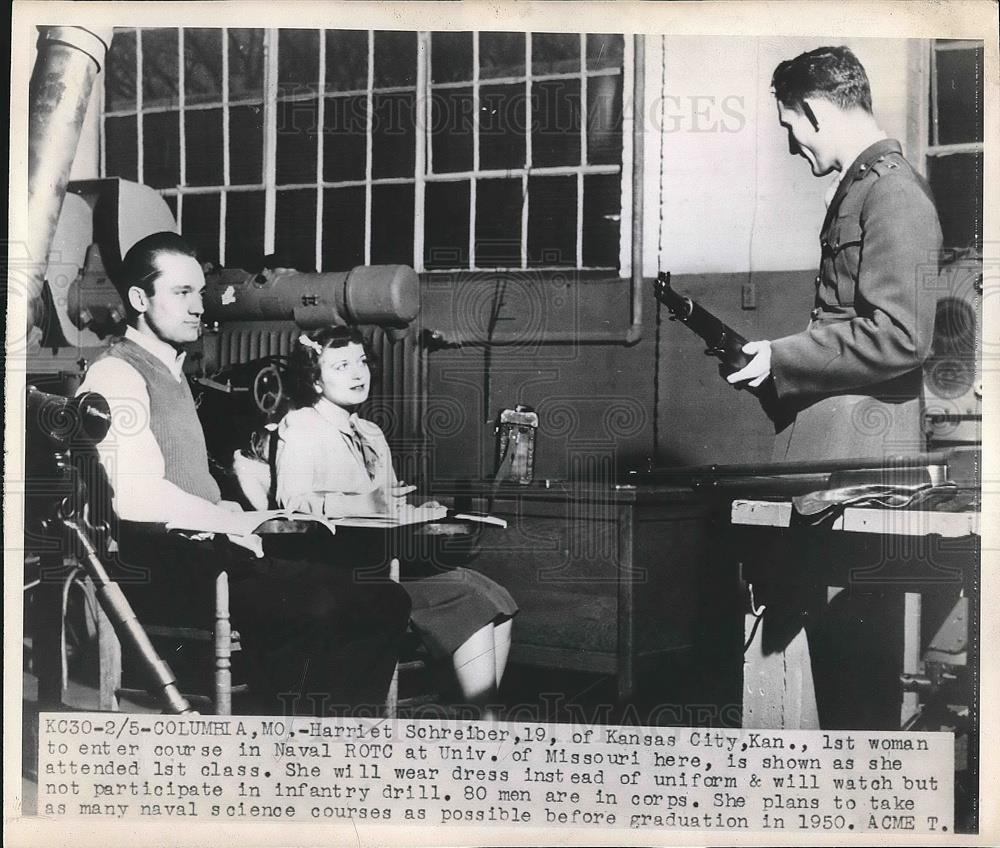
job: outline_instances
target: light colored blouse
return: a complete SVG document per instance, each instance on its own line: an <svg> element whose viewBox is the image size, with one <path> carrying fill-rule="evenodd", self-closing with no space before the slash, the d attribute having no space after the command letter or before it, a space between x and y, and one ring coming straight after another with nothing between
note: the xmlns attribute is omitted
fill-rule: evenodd
<svg viewBox="0 0 1000 848"><path fill-rule="evenodd" d="M313 407L306 407L289 412L278 427L278 442L276 458L277 498L280 505L288 509L331 516L359 515L372 512L371 495L376 489L393 487L397 481L392 465L390 450L383 433L377 425L354 414L321 397ZM362 438L368 449L370 472L358 437Z"/></svg>

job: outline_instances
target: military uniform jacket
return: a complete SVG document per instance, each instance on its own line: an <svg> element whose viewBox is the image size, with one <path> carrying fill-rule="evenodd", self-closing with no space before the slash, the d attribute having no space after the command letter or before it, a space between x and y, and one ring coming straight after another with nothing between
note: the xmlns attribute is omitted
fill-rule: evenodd
<svg viewBox="0 0 1000 848"><path fill-rule="evenodd" d="M821 259L811 320L805 331L772 341L772 378L777 400L775 460L874 457L915 452L922 448L922 364L930 353L939 283L939 258L942 236L937 213L927 184L902 155L899 142L887 138L868 147L846 171L829 206L820 236Z"/></svg>

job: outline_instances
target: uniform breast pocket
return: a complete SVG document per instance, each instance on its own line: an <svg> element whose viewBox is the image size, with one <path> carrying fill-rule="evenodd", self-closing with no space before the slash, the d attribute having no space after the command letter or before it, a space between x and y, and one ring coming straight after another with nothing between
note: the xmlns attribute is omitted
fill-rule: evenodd
<svg viewBox="0 0 1000 848"><path fill-rule="evenodd" d="M863 233L857 217L841 217L836 220L831 228L827 242L828 261L833 283L836 287L837 299L841 305L853 304L862 258Z"/></svg>

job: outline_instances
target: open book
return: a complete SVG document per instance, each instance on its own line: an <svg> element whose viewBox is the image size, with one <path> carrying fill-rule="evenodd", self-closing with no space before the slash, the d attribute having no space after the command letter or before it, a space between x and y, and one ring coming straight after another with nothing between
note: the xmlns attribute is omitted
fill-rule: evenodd
<svg viewBox="0 0 1000 848"><path fill-rule="evenodd" d="M351 516L331 517L329 520L338 526L362 528L389 528L436 521L445 517L447 513L446 507L439 505L431 505L415 506L405 505L395 514L372 514Z"/></svg>
<svg viewBox="0 0 1000 848"><path fill-rule="evenodd" d="M181 530L199 533L221 533L239 536L246 536L254 533L265 523L277 520L315 523L325 527L333 534L339 521L336 519L283 509L257 510L228 513L224 515L213 514L178 523L167 523L167 530Z"/></svg>

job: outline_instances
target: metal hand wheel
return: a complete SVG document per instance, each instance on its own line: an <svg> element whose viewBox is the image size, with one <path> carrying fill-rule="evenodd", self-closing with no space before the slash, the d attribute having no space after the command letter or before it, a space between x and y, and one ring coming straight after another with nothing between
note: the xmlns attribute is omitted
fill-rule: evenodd
<svg viewBox="0 0 1000 848"><path fill-rule="evenodd" d="M257 408L266 415L270 415L278 409L284 397L284 393L280 370L276 364L272 363L261 369L254 378L252 386L252 397Z"/></svg>

